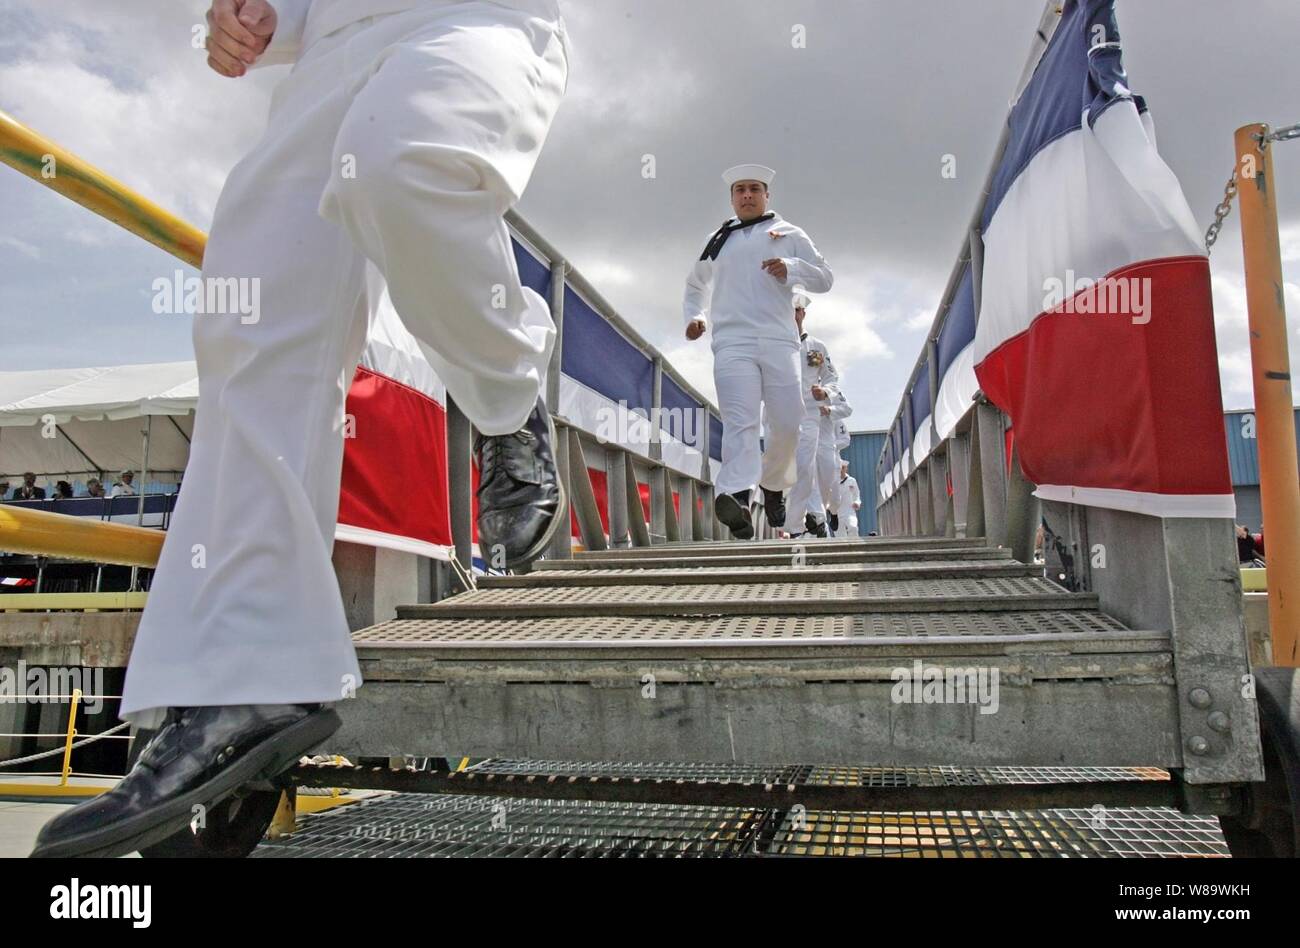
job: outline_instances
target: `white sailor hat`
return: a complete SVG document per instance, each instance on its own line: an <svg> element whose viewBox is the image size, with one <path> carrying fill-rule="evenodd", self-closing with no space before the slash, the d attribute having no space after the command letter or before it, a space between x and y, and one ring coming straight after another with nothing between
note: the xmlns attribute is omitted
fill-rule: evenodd
<svg viewBox="0 0 1300 948"><path fill-rule="evenodd" d="M723 180L730 187L739 181L756 180L770 187L776 173L773 169L757 164L743 164L727 169L723 174Z"/></svg>
<svg viewBox="0 0 1300 948"><path fill-rule="evenodd" d="M812 301L810 297L802 293L796 293L793 298L793 304L796 309L806 309L810 307Z"/></svg>

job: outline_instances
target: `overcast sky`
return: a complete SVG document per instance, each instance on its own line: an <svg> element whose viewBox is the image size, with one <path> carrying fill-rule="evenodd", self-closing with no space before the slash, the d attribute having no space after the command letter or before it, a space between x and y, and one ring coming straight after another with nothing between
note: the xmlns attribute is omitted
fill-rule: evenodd
<svg viewBox="0 0 1300 948"><path fill-rule="evenodd" d="M969 220L1042 7L1040 0L928 0L562 0L574 47L569 90L521 210L701 391L713 396L710 349L682 338L681 299L684 278L708 235L730 213L720 171L734 163L760 162L778 169L772 208L807 230L836 271L835 290L814 303L807 329L825 339L847 382L854 431L887 427L924 340ZM225 175L261 131L271 89L286 70L265 68L234 82L211 73L190 40L208 5L200 0L0 0L0 108L206 230ZM173 259L6 168L0 168L0 371L192 359L188 317L153 314L151 282L175 270ZM1286 0L1119 0L1118 13L1132 87L1149 103L1163 156L1179 176L1197 220L1207 226L1233 164L1232 130L1251 121L1300 122L1300 2ZM1251 396L1238 214L1235 208L1212 259L1224 405L1246 408ZM1293 362L1300 366L1300 140L1276 147ZM941 175L945 154L955 157L956 178ZM645 155L655 156L656 177L642 176ZM806 30L806 49L791 44L796 25Z"/></svg>

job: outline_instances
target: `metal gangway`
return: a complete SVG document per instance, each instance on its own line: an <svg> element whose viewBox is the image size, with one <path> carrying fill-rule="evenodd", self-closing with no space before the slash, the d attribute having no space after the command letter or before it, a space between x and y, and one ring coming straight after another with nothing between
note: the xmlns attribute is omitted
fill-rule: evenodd
<svg viewBox="0 0 1300 948"><path fill-rule="evenodd" d="M445 798L489 798L627 806L729 806L767 813L765 826L784 825L796 815L1084 809L1100 819L1129 807L1160 807L1220 818L1234 853L1294 855L1300 746L1289 688L1295 670L1252 667L1242 624L1240 580L1223 521L1159 519L1064 505L1049 512L1077 554L1098 543L1129 554L1125 570L1079 571L1066 586L1029 561L1033 488L999 462L1004 422L990 405L976 405L953 438L881 511L886 536L853 540L728 542L713 517L706 456L698 478L671 471L658 456L612 452L608 472L609 531L601 523L578 432L562 424L557 453L586 547L574 552L566 530L546 558L525 574L474 577L461 569L455 596L401 607L396 618L358 631L354 638L366 684L338 706L344 725L325 750L348 760L306 764L221 806L201 833L181 833L149 854L249 853L294 791L323 787L425 792ZM17 123L0 117L0 158L197 265L203 236ZM55 515L0 508L0 547L150 567L157 559L158 533L113 524L65 524ZM449 476L456 561L470 562L469 425L449 410ZM60 643L63 660L125 665L131 633L119 623L108 643L83 626ZM49 651L43 622L9 623L0 616L0 647ZM41 180L42 153L79 172ZM1030 67L1054 27L1048 6ZM1275 653L1282 654L1295 630L1273 628ZM651 512L644 517L638 484L649 479ZM672 369L655 355L656 392ZM549 250L556 273L572 278L560 254ZM563 346L562 293L553 304ZM445 764L461 756L481 761L466 768ZM954 495L937 489L952 474Z"/></svg>

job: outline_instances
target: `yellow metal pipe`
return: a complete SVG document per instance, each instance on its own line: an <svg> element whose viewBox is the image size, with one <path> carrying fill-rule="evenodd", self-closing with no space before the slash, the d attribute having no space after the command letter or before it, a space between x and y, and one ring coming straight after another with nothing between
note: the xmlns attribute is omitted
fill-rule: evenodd
<svg viewBox="0 0 1300 948"><path fill-rule="evenodd" d="M1271 148L1264 144L1268 126L1257 123L1239 128L1235 135L1254 392L1262 512L1268 577L1268 602L1274 661L1278 666L1296 667L1300 662L1300 470L1298 466L1276 197Z"/></svg>
<svg viewBox="0 0 1300 948"><path fill-rule="evenodd" d="M207 237L203 231L157 205L109 175L0 111L0 161L195 267L201 267ZM15 508L0 508L0 548L9 552L55 556L113 564L152 567L156 565L164 533Z"/></svg>
<svg viewBox="0 0 1300 948"><path fill-rule="evenodd" d="M195 267L201 267L206 240L204 232L145 198L122 183L0 111L0 161Z"/></svg>
<svg viewBox="0 0 1300 948"><path fill-rule="evenodd" d="M73 742L76 735L75 720L81 697L81 689L73 689L69 712L62 771L59 785L63 787L67 786L69 775L71 771L71 758Z"/></svg>
<svg viewBox="0 0 1300 948"><path fill-rule="evenodd" d="M144 609L149 594L144 591L115 591L96 593L26 593L0 594L0 612L41 612L46 611L73 612L126 611Z"/></svg>
<svg viewBox="0 0 1300 948"><path fill-rule="evenodd" d="M0 506L0 550L31 555L43 555L111 564L156 567L165 534L161 531L11 506Z"/></svg>

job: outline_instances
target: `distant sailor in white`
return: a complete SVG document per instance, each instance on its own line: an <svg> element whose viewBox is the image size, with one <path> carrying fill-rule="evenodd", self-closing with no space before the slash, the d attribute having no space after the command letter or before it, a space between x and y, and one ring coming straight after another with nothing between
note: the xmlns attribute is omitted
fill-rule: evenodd
<svg viewBox="0 0 1300 948"><path fill-rule="evenodd" d="M687 338L695 341L711 329L715 382L723 425L722 462L716 485L715 513L737 539L750 539L754 534L750 513L750 494L755 485L762 489L768 523L780 530L785 521L785 492L795 484L795 458L803 409L799 338L790 316L795 291L826 293L834 284L831 269L805 232L768 210L774 171L761 165L740 165L723 173L735 214L711 238L687 280L683 307ZM760 449L761 407L765 406L768 434L764 450Z"/></svg>
<svg viewBox="0 0 1300 948"><path fill-rule="evenodd" d="M838 521L834 530L834 537L850 539L857 538L859 526L858 512L861 508L861 499L858 482L849 473L849 462L842 461L840 471L840 479L835 488L837 516Z"/></svg>
<svg viewBox="0 0 1300 948"><path fill-rule="evenodd" d="M36 855L122 855L187 829L195 804L211 808L251 781L274 776L341 726L331 703L351 697L362 680L331 555L340 500L345 398L384 292L456 403L477 429L479 548L513 566L534 560L567 516L553 451L554 431L541 395L556 332L544 299L522 286L503 214L524 194L567 84L569 42L556 0L212 0L205 39L209 66L224 77L238 78L259 64L294 63L274 91L265 133L229 174L216 207L202 268L204 279L259 281L260 320L208 314L193 319L200 394L186 478L137 631L122 696L121 715L147 731L139 762L115 789L56 817L41 830Z"/></svg>
<svg viewBox="0 0 1300 948"><path fill-rule="evenodd" d="M783 528L794 537L809 533L822 537L826 536L823 493L818 481L820 467L822 484L834 484L838 466L834 459L834 418L831 407L836 399L845 408L848 402L840 395L838 374L825 344L802 329L811 301L808 297L801 295L794 299L794 324L800 337L801 401L803 408L797 449L796 480L787 508L788 512Z"/></svg>
<svg viewBox="0 0 1300 948"><path fill-rule="evenodd" d="M842 464L839 428L845 425L845 420L854 411L841 390L838 386L830 393L831 397L819 407L819 418L818 443L816 453L816 469L817 489L814 493L807 512L813 515L816 521L824 521L831 534L836 532L838 520L838 496L836 488Z"/></svg>

